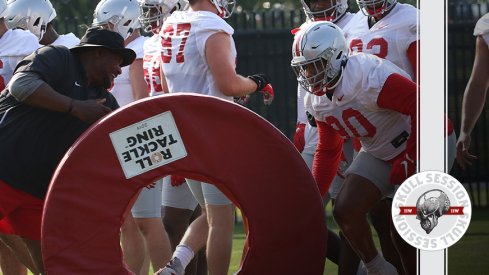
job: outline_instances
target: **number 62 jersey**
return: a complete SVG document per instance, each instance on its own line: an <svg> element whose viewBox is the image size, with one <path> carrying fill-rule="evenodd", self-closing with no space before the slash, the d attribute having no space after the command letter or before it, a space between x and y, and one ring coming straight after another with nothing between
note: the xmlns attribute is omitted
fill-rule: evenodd
<svg viewBox="0 0 489 275"><path fill-rule="evenodd" d="M179 92L193 92L217 97L232 101L232 97L226 96L218 89L212 75L206 60L205 51L206 40L212 35L220 32L229 33L231 53L229 59L235 65L236 55L236 51L234 41L232 38L233 28L217 15L206 11L175 11L171 15L165 22L160 33L161 41L161 53L163 72L166 78L168 87L170 93Z"/></svg>
<svg viewBox="0 0 489 275"><path fill-rule="evenodd" d="M411 126L410 117L395 110L380 107L378 103L379 96L390 75L397 74L409 79L409 75L389 61L381 59L375 56L361 53L355 53L349 57L343 72L343 76L339 85L335 88L331 100L327 95L319 96L308 93L305 98L305 109L319 121L324 122L340 134L343 139L358 137L364 149L375 157L385 161L390 160L402 153L406 148L407 140L411 132Z"/></svg>
<svg viewBox="0 0 489 275"><path fill-rule="evenodd" d="M383 18L377 22L369 29L368 18L360 11L353 17L347 26L346 37L347 42L351 51L356 52L362 52L375 55L381 58L387 59L405 71L414 79L415 69L411 63L409 55L414 55L413 58L416 59L416 51L412 49L416 44L418 38L417 33L417 17L418 9L408 4L396 3L393 9Z"/></svg>

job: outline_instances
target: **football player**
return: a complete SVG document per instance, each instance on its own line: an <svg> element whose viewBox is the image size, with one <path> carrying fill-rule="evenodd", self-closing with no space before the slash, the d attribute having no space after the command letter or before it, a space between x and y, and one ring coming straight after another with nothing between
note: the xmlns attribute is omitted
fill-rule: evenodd
<svg viewBox="0 0 489 275"><path fill-rule="evenodd" d="M477 120L482 112L486 98L486 92L489 87L489 40L489 13L479 19L476 25L473 33L476 38L475 56L471 75L466 86L462 103L460 136L457 142L457 162L464 171L467 167L472 165L472 163L477 157L469 152L471 141L471 134Z"/></svg>
<svg viewBox="0 0 489 275"><path fill-rule="evenodd" d="M10 79L12 78L13 72L18 62L24 57L30 54L40 46L35 36L27 31L9 29L6 21L8 11L6 0L0 0L0 91L3 91ZM4 274L27 274L26 265L32 272L37 270L27 250L23 241L18 237L12 235L8 236L0 236L0 265L1 269ZM24 253L20 254L16 257L9 247L24 251Z"/></svg>
<svg viewBox="0 0 489 275"><path fill-rule="evenodd" d="M417 56L418 46L417 23L418 9L408 4L399 3L395 0L356 0L357 4L360 10L351 21L350 28L346 35L348 44L351 51L368 53L389 60L410 75L411 79L416 82L417 78ZM414 274L416 265L416 251L403 240L392 227L390 207L392 194L375 206L369 214L372 224L378 233L383 253L386 258L400 270L408 268L407 274ZM359 143L355 141L355 151L359 150ZM453 135L450 140L454 147L455 141ZM453 127L449 127L449 132L453 133ZM398 250L395 247L393 241L397 243ZM407 164L413 166L412 161ZM396 237L391 239L391 234Z"/></svg>
<svg viewBox="0 0 489 275"><path fill-rule="evenodd" d="M121 241L124 253L124 258L130 269L137 274L147 273L149 265L144 263L145 255L149 255L154 270L161 268L170 259L171 253L170 243L161 219L161 201L162 183L159 181L142 189L131 210L126 216L125 222L121 228ZM141 12L138 2L129 0L101 0L95 8L92 26L98 26L116 31L125 39L125 45L136 52L136 58L132 65L122 68L122 74L115 79L111 91L121 107L134 101L149 96L143 70L143 48L146 38L140 34L141 24L139 20Z"/></svg>
<svg viewBox="0 0 489 275"><path fill-rule="evenodd" d="M362 148L346 172L346 178L335 202L333 214L342 231L356 252L365 264L369 274L397 274L396 268L382 257L375 248L366 215L372 207L385 197L394 191L394 184L401 184L405 177L403 163L414 161L409 157L416 152L416 84L410 80L410 76L389 61L384 61L373 55L359 53L349 56L349 50L342 30L331 22L313 22L297 34L292 47L293 58L291 64L299 82L310 93L305 96L306 110L312 114L317 122L319 138L313 166L313 173L322 195L326 193L332 180L336 174L342 151L342 139L359 138ZM414 169L410 169L408 175L414 174Z"/></svg>
<svg viewBox="0 0 489 275"><path fill-rule="evenodd" d="M294 144L301 154L309 168L312 169L312 164L318 140L314 119L310 114L306 114L304 107L304 97L307 92L301 85L298 85L297 92L297 125L294 137ZM304 26L311 21L329 21L334 23L344 30L348 28L348 24L354 15L348 11L348 0L301 0L302 6L307 18L306 22L299 28L292 31L293 35ZM338 265L339 274L354 274L359 263L359 259L349 245L340 232L341 241L333 231L328 230L328 250L327 257ZM325 206L330 198L334 201L344 179L344 172L352 160L353 156L352 140L345 140L344 145L343 155L338 172L333 181L324 200ZM308 118L312 120L308 124Z"/></svg>
<svg viewBox="0 0 489 275"><path fill-rule="evenodd" d="M49 0L8 0L7 25L14 30L18 28L30 31L32 33L37 36L41 45L62 45L69 48L78 44L80 40L72 33L61 35L57 33L53 26L53 21L57 15L54 8Z"/></svg>
<svg viewBox="0 0 489 275"><path fill-rule="evenodd" d="M244 77L235 72L236 50L232 36L234 29L222 19L231 16L234 9L235 2L226 0L191 0L189 11L175 11L164 23L160 33L162 46L161 50L162 68L167 82L162 82L163 90L171 93L186 92L191 91L220 98L229 101L233 101L233 97L242 97L254 92L262 92L264 97L264 103L270 104L273 99L273 90L266 76L261 74ZM194 253L206 245L207 259L209 274L227 274L230 262L234 219L234 207L231 201L217 188L212 184L187 179L188 184L203 210L203 214L192 222L174 253L171 262L157 274L182 274L185 268L193 257Z"/></svg>
<svg viewBox="0 0 489 275"><path fill-rule="evenodd" d="M185 0L142 0L139 2L141 9L141 13L140 22L144 25L145 31L154 34L144 42L144 48L143 69L148 88L149 96L154 96L163 94L161 83L165 78L161 76L160 69L161 43L158 35L165 19L174 11L183 11L188 9L188 2ZM171 243L173 252L179 243L192 219L200 215L201 211L184 178L174 175L170 177L165 177L162 181L162 203L161 208L163 222ZM190 264L186 270L186 274L194 274L197 266ZM204 266L205 270L205 254L203 259L199 259L197 263Z"/></svg>

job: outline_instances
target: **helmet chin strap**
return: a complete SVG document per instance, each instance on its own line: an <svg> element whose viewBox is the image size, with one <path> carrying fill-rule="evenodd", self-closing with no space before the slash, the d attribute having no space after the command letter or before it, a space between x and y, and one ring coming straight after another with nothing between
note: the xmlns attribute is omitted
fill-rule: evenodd
<svg viewBox="0 0 489 275"><path fill-rule="evenodd" d="M326 86L326 91L331 91L335 89L339 84L343 76L343 73L344 67L342 64L341 69L340 75L339 77L333 86L329 87L331 86Z"/></svg>
<svg viewBox="0 0 489 275"><path fill-rule="evenodd" d="M225 13L224 8L219 6L216 1L208 0L213 4L214 4L215 7L218 13L218 16L222 18L224 17Z"/></svg>

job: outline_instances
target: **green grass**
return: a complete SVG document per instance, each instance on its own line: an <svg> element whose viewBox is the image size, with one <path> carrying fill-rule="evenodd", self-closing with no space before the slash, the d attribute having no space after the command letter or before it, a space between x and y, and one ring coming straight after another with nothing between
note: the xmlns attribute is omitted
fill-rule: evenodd
<svg viewBox="0 0 489 275"><path fill-rule="evenodd" d="M448 249L448 271L450 275L481 274L489 274L489 208L482 208L480 209L474 209L470 224L467 231L460 241Z"/></svg>
<svg viewBox="0 0 489 275"><path fill-rule="evenodd" d="M244 231L244 227L242 222L238 222L235 227L233 238L233 245L232 256L229 270L228 274L230 275L235 273L239 268L240 263L245 240L246 236ZM327 221L328 225L328 228L338 233L338 228L332 217L331 212L331 207L329 203L326 209L328 216ZM326 262L324 274L337 274L337 266L333 263L328 260ZM378 238L374 233L374 238L378 246ZM241 216L238 210L238 220L241 220Z"/></svg>
<svg viewBox="0 0 489 275"><path fill-rule="evenodd" d="M448 272L450 275L481 274L489 274L489 208L482 208L478 209L474 209L471 222L467 232L461 240L453 246L448 249ZM232 257L230 267L228 274L233 274L238 270L240 262L245 239L246 238L242 222L238 222L235 227L233 238L233 246ZM328 260L325 267L325 274L337 274L337 266ZM331 210L329 206L327 209L328 215L328 227L337 233L338 229L331 216ZM378 246L378 239L373 229L374 238Z"/></svg>

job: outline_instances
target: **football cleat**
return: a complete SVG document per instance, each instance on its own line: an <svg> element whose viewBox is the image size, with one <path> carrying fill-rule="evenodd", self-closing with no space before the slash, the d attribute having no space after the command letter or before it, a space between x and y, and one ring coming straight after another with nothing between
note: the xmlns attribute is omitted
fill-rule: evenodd
<svg viewBox="0 0 489 275"><path fill-rule="evenodd" d="M163 268L159 270L154 274L156 275L184 275L184 271L185 271L179 259L175 257L176 258L171 259L169 263Z"/></svg>

